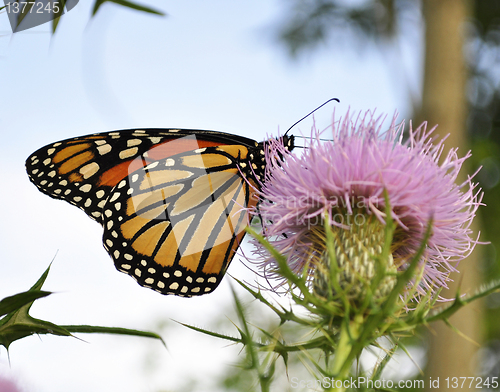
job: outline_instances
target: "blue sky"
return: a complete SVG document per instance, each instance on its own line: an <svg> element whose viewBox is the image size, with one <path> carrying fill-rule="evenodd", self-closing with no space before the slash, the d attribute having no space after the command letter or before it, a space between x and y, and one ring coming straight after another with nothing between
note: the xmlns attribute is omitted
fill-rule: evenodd
<svg viewBox="0 0 500 392"><path fill-rule="evenodd" d="M338 115L350 110L376 109L380 113L407 115L411 110L407 88L418 91L420 77L419 46L420 33L418 29L398 46L398 50L344 42L292 61L274 39L276 24L283 19L283 1L258 0L241 2L223 0L149 1L149 5L169 13L164 18L127 10L107 3L90 22L91 3L82 1L64 17L55 36L51 36L49 24L12 35L6 13L0 13L0 68L2 77L0 91L0 168L2 177L0 199L3 208L0 242L2 269L0 277L0 298L29 288L53 259L52 270L44 288L57 293L36 303L32 310L34 316L62 324L93 324L155 330L160 321L173 319L197 325L208 325L214 314L231 308L229 278L213 294L193 299L166 297L140 287L129 277L116 271L101 242L102 229L81 211L65 203L45 197L30 183L24 169L24 161L34 151L46 144L70 137L115 129L158 127L175 127L219 130L262 140L279 129L283 131L309 111L331 97L339 97L342 103L325 107L314 114L319 129L329 125L334 107ZM7 373L19 381L26 391L54 392L79 391L156 391L161 389L182 390L181 385L195 372L210 379L234 361L240 349L170 326L165 332L168 351L156 342L137 338L79 335L82 340L42 336L25 339L11 346L9 367L6 351L0 348L0 375ZM235 258L228 272L241 279L254 280L253 274ZM311 117L295 129L293 133L309 134ZM211 391L208 381L201 390Z"/></svg>

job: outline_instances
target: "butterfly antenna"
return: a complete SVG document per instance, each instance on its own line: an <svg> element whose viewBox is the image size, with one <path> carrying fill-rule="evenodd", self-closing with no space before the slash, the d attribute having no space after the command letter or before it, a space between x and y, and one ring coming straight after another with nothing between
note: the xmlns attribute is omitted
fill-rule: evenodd
<svg viewBox="0 0 500 392"><path fill-rule="evenodd" d="M294 135L295 138L306 139L310 140L312 138L309 136L304 136L298 135ZM318 138L319 141L332 141L332 139L330 139ZM295 148L297 148L301 146L295 146ZM306 147L301 147L303 148L305 148Z"/></svg>
<svg viewBox="0 0 500 392"><path fill-rule="evenodd" d="M285 133L284 135L285 135L295 126L302 121L325 105L332 101L340 102L341 101L337 98L331 98L319 106L317 107L309 113L297 121L291 126L288 129Z"/></svg>

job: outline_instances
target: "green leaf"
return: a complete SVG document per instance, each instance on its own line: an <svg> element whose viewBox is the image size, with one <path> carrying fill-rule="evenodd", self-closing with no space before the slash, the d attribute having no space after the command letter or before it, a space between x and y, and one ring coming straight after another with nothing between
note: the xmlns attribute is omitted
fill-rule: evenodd
<svg viewBox="0 0 500 392"><path fill-rule="evenodd" d="M125 7L140 11L158 15L163 16L166 14L162 12L146 6L140 5L136 3L126 0L96 0L96 1L93 8L92 15L95 15L99 9L101 5L105 3L107 1L112 2Z"/></svg>
<svg viewBox="0 0 500 392"><path fill-rule="evenodd" d="M297 287L300 291L304 299L298 297L291 289L290 294L296 303L303 306L310 311L309 305L321 306L321 301L318 300L316 296L312 295L307 286L307 267L303 268L306 272L301 276L297 276L290 268L287 262L287 258L279 253L263 236L259 234L251 227L247 226L246 231L253 237L258 240L261 245L265 247L270 254L277 262L279 274L285 278L293 286Z"/></svg>
<svg viewBox="0 0 500 392"><path fill-rule="evenodd" d="M36 334L50 334L64 336L71 336L71 333L62 327L46 321L33 318L27 313L33 302L32 302L25 305L18 310L9 314L0 320L0 345L3 345L7 350L11 343L22 338Z"/></svg>
<svg viewBox="0 0 500 392"><path fill-rule="evenodd" d="M50 270L50 264L49 266L38 280L29 290L30 291L40 290L45 282L46 279Z"/></svg>
<svg viewBox="0 0 500 392"><path fill-rule="evenodd" d="M126 328L114 327L95 326L87 325L64 325L60 326L71 333L102 333L118 335L124 335L142 337L152 338L160 340L165 347L167 346L161 336L155 333L146 331L135 330Z"/></svg>
<svg viewBox="0 0 500 392"><path fill-rule="evenodd" d="M495 280L487 284L482 285L474 295L462 297L458 293L453 302L441 306L429 312L429 316L425 318L425 322L430 322L438 320L444 320L450 317L460 309L464 306L471 302L498 291L500 290L500 280Z"/></svg>
<svg viewBox="0 0 500 392"><path fill-rule="evenodd" d="M228 335L216 333L216 332L209 331L202 328L179 322L176 321L177 323L195 331L214 337L215 337L237 343L243 343L243 340L240 338L236 338Z"/></svg>
<svg viewBox="0 0 500 392"><path fill-rule="evenodd" d="M283 325L286 321L291 321L307 326L315 325L314 320L298 317L291 309L289 310L282 306L278 304L280 306L281 310L272 304L266 299L265 299L260 290L256 292L241 281L231 276L232 278L246 290L256 299L273 311L280 319L280 325Z"/></svg>
<svg viewBox="0 0 500 392"><path fill-rule="evenodd" d="M3 316L18 309L27 304L39 298L45 297L51 294L51 292L43 291L29 291L10 296L5 298L0 301L0 316Z"/></svg>
<svg viewBox="0 0 500 392"><path fill-rule="evenodd" d="M92 12L92 16L96 16L95 15L100 7L105 1L106 0L96 0L94 4L93 10Z"/></svg>
<svg viewBox="0 0 500 392"><path fill-rule="evenodd" d="M52 34L54 34L56 30L60 20L60 17L59 17L52 19Z"/></svg>
<svg viewBox="0 0 500 392"><path fill-rule="evenodd" d="M376 364L371 377L372 380L379 380L381 376L384 369L389 362L391 358L392 358L398 347L398 343L395 343L392 348L388 351L384 357L380 362Z"/></svg>
<svg viewBox="0 0 500 392"><path fill-rule="evenodd" d="M76 325L60 326L47 321L34 318L28 312L36 299L50 295L52 293L41 290L50 270L50 265L35 284L26 292L4 298L0 303L0 315L5 315L0 321L0 345L2 345L8 350L9 346L15 341L34 334L49 334L61 336L72 336L72 333L102 333L128 335L155 338L160 340L165 344L160 336L154 333L122 328L92 326L86 325Z"/></svg>

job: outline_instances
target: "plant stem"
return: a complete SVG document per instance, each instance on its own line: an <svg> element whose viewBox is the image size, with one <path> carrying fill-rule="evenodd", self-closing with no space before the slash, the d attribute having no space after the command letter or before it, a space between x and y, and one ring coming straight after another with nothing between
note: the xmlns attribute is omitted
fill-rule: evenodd
<svg viewBox="0 0 500 392"><path fill-rule="evenodd" d="M334 376L335 382L332 388L327 389L324 391L345 392L344 382L349 376L351 367L351 363L346 363L353 349L353 343L358 339L363 321L363 315L356 315L353 319L349 321L344 320L341 325L340 335L338 345L334 357L332 367L332 372Z"/></svg>

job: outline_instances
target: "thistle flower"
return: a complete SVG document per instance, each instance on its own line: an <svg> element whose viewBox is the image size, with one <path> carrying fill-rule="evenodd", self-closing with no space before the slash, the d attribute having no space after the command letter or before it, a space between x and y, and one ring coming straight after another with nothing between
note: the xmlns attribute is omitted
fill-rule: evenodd
<svg viewBox="0 0 500 392"><path fill-rule="evenodd" d="M457 149L452 149L440 163L444 139L435 143L434 128L428 131L425 123L413 131L410 123L409 138L403 142L403 123L397 125L394 118L387 131L382 131L383 119L370 112L353 117L348 112L343 120L333 121L331 142L320 141L318 132L313 128L313 135L302 155L289 155L277 141L270 141L267 167L266 180L257 194L262 203L250 212L262 219L264 236L282 254L286 256L289 268L298 274L307 274L315 292L324 297L330 268L325 243L324 218L328 220L334 234L335 258L339 268L338 282L341 290L355 303L363 300L363 292L373 277L380 261L384 239L386 207L390 208L391 217L396 226L392 241L390 258L384 261L386 274L373 296L382 301L395 284L397 271L403 270L421 245L428 225L432 218L432 230L420 263L422 277L415 289L420 296L446 287L458 262L468 256L477 242L471 236L470 225L481 202L483 192L468 178L461 186L454 183L463 163L471 154L458 158ZM254 253L258 255L266 278L278 278L276 262L262 246L256 242ZM286 154L284 161L274 158ZM388 197L389 207L385 201L385 193ZM322 137L331 138L325 132Z"/></svg>

